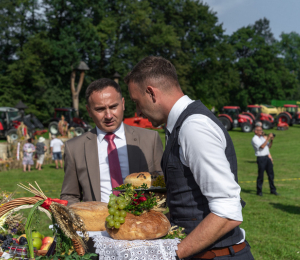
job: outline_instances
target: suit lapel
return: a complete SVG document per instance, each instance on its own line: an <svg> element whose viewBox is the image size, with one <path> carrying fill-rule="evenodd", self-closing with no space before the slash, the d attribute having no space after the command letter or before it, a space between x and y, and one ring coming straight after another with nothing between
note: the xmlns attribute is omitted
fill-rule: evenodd
<svg viewBox="0 0 300 260"><path fill-rule="evenodd" d="M100 177L99 160L98 156L97 137L97 133L96 128L94 128L87 134L87 138L85 144L85 156L87 164L87 168L90 182L92 190L92 196L93 194L96 200L97 201L101 201L100 188Z"/></svg>
<svg viewBox="0 0 300 260"><path fill-rule="evenodd" d="M124 123L125 135L126 139L128 156L129 168L130 173L140 172L139 171L139 167L141 153L137 153L137 151L136 147L139 147L139 136L135 133L134 128L131 127L125 124Z"/></svg>

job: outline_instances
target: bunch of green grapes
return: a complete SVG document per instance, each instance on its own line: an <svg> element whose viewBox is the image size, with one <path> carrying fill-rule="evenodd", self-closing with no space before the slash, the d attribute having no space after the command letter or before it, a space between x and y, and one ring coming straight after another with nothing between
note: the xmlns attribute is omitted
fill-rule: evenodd
<svg viewBox="0 0 300 260"><path fill-rule="evenodd" d="M127 202L124 198L115 196L116 195L111 195L110 198L108 205L108 211L110 215L106 218L108 228L112 228L113 227L119 229L121 224L125 223L125 219L127 212L123 209L127 206Z"/></svg>

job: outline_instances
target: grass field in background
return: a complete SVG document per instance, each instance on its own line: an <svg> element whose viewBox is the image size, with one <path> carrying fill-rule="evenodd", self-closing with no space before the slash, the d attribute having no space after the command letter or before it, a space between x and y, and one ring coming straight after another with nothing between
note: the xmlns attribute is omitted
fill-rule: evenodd
<svg viewBox="0 0 300 260"><path fill-rule="evenodd" d="M230 132L236 150L238 161L238 170L239 182L242 189L241 196L247 204L243 211L244 223L240 226L246 230L246 238L252 247L252 251L255 259L272 260L289 260L300 259L300 227L299 223L300 213L300 201L299 197L300 183L300 125L291 127L286 131L268 130L267 133L274 132L276 135L271 152L274 160L275 182L279 196L271 195L269 188L266 173L263 189L263 197L257 196L256 191L257 164L253 149L251 145L251 141L253 134L242 133L239 129ZM33 170L25 173L21 170L12 170L8 172L0 172L0 190L12 191L16 190L18 182L32 182L37 181L47 196L54 198L59 198L62 183L64 175L63 170L56 170L54 165L45 166L42 171ZM47 226L51 223L42 212L41 214L42 220L36 225L38 230L45 235L52 235ZM14 197L31 196L29 193L18 188ZM158 131L164 143L164 134L162 129Z"/></svg>

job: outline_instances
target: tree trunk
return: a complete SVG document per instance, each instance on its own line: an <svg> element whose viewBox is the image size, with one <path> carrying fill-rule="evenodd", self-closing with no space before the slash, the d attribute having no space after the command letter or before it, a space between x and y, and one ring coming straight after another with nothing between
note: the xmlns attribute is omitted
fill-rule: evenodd
<svg viewBox="0 0 300 260"><path fill-rule="evenodd" d="M83 71L81 71L80 78L76 89L75 86L75 82L76 72L74 69L71 74L71 88L73 104L73 107L76 111L77 116L79 117L79 94L81 90L83 83L85 72Z"/></svg>

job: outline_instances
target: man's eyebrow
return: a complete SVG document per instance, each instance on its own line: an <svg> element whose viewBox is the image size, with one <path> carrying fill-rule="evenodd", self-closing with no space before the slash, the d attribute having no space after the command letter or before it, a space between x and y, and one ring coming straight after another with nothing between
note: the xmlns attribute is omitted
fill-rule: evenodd
<svg viewBox="0 0 300 260"><path fill-rule="evenodd" d="M108 106L109 107L113 107L119 105L119 102L117 102L113 104ZM94 109L99 109L104 108L107 106L95 106Z"/></svg>

